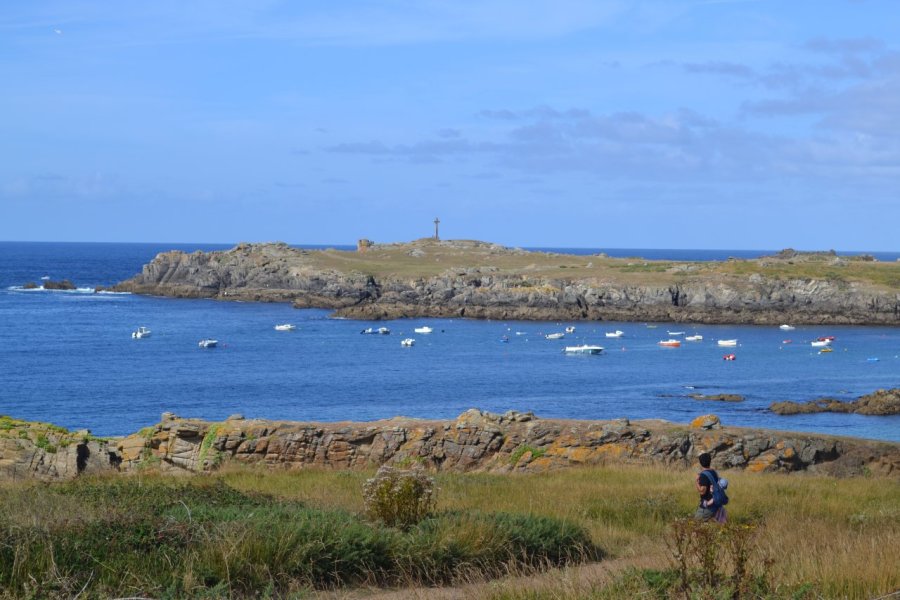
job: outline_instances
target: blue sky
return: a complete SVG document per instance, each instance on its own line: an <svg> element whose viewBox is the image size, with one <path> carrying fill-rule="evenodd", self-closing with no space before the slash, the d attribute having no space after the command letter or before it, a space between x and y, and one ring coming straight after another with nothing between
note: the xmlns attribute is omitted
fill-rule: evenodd
<svg viewBox="0 0 900 600"><path fill-rule="evenodd" d="M440 216L444 238L480 239L519 246L900 250L900 21L894 1L623 1L551 0L278 2L272 1L38 1L3 3L0 21L0 240L215 242L283 240L292 243L353 244L358 237L394 242L430 235L432 218Z"/></svg>

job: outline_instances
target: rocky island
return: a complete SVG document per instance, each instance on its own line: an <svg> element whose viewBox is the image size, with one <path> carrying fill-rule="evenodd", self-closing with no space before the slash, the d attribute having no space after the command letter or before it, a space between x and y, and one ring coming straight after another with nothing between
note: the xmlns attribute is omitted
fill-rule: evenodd
<svg viewBox="0 0 900 600"><path fill-rule="evenodd" d="M160 253L136 276L115 286L113 290L172 297L293 303L296 308L330 308L341 318L386 319L409 317L454 317L499 319L661 321L692 323L780 324L784 323L900 325L900 263L879 263L867 257L841 257L831 253L801 253L786 250L767 258L718 262L681 262L533 252L477 241L443 241L424 239L402 244L374 244L362 239L356 251L296 249L283 243L240 244L228 251L187 253L176 251Z"/></svg>

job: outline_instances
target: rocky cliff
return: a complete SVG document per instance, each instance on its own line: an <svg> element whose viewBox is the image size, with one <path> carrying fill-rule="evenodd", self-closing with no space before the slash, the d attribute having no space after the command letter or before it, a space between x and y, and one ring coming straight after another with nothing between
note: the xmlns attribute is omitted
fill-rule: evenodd
<svg viewBox="0 0 900 600"><path fill-rule="evenodd" d="M83 432L72 434L51 426L8 420L11 426L0 433L0 478L69 479L86 472L128 472L146 468L182 473L209 471L230 463L250 465L262 469L302 468L351 469L373 468L385 464L406 467L416 465L436 471L532 472L571 466L619 462L692 466L700 452L711 452L714 466L762 472L808 471L839 476L869 474L900 477L900 444L825 436L723 427L713 414L697 418L689 427L660 421L582 421L539 419L528 413L490 414L473 408L451 421L430 421L401 418L365 423L306 423L245 419L237 414L222 423L185 419L166 413L160 423L122 439L97 441Z"/></svg>
<svg viewBox="0 0 900 600"><path fill-rule="evenodd" d="M364 319L384 319L406 317L458 317L499 319L661 321L704 323L748 323L873 324L900 325L900 265L845 262L839 258L796 262L792 258L720 263L674 263L524 252L476 242L457 246L434 242L368 248L365 253L297 250L284 244L242 244L229 251L188 254L176 251L158 254L137 276L114 287L119 291L178 297L292 302L295 306L334 309L339 316Z"/></svg>

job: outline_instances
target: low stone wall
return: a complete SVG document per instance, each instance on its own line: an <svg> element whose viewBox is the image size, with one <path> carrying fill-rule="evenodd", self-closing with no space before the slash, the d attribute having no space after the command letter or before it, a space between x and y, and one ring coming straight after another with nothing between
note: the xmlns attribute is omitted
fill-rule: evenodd
<svg viewBox="0 0 900 600"><path fill-rule="evenodd" d="M104 441L78 434L59 434L51 442L60 445L49 451L47 439L39 444L37 435L0 437L0 477L30 477L48 480L75 478L79 473L110 471L128 472L146 468L183 473L210 471L229 463L252 465L265 469L297 469L301 468L350 469L372 468L385 464L406 467L417 465L435 471L535 472L578 465L613 463L655 464L692 467L701 451L713 454L713 467L761 472L807 471L837 476L872 475L900 477L900 444L896 443L750 429L722 427L716 415L701 416L688 426L659 421L581 421L540 419L529 413L490 414L473 408L452 421L430 421L401 418L365 423L305 423L247 419L236 415L223 422L184 419L165 412L161 423L124 438ZM66 435L78 442L65 444Z"/></svg>

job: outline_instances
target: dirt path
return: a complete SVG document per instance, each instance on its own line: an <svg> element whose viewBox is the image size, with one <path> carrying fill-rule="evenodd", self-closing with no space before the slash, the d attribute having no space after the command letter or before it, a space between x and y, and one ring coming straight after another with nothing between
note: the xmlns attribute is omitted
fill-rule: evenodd
<svg viewBox="0 0 900 600"><path fill-rule="evenodd" d="M591 589L603 586L613 581L627 568L657 568L666 562L662 556L640 556L609 560L561 569L556 569L532 575L515 575L485 582L475 582L458 586L434 588L426 587L415 587L400 589L360 589L331 592L321 592L314 597L321 600L403 600L407 599L436 600L475 600L488 598L500 592L525 594L529 592L544 592L559 598L581 595L588 595Z"/></svg>

